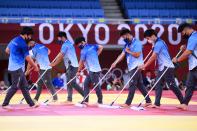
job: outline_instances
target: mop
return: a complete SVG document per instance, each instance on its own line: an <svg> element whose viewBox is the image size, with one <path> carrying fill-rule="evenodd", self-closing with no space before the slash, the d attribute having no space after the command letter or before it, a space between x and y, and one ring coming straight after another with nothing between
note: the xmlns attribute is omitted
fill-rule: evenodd
<svg viewBox="0 0 197 131"><path fill-rule="evenodd" d="M2 95L6 93L11 87L11 84L6 90L0 93L0 95ZM29 70L32 71L34 69L32 68ZM18 84L20 83L17 83L17 88L19 85ZM29 82L31 80L28 80L28 84Z"/></svg>
<svg viewBox="0 0 197 131"><path fill-rule="evenodd" d="M138 68L127 82L119 93L118 95L110 105L100 105L97 107L106 108L115 109L119 109L123 107L116 105L114 105L115 102L120 96L124 90L128 85L133 78L136 74L138 72ZM144 60L145 62L146 60L152 52L152 49L148 54Z"/></svg>
<svg viewBox="0 0 197 131"><path fill-rule="evenodd" d="M52 95L47 86L44 80L41 78L42 81L48 92L51 96L52 96ZM40 77L40 73L38 71L38 73Z"/></svg>
<svg viewBox="0 0 197 131"><path fill-rule="evenodd" d="M93 88L85 98L80 102L76 104L75 105L75 106L80 107L87 107L87 105L83 103L85 102L85 101L89 96L97 87L102 81L109 73L112 69L112 67L110 67L110 69L108 71L99 81ZM98 107L102 105L103 104L98 104Z"/></svg>
<svg viewBox="0 0 197 131"><path fill-rule="evenodd" d="M50 97L43 102L42 101L41 105L46 105L44 106L48 105L49 100L53 98L57 93L58 95L58 91L59 92L65 88L61 88L52 95L50 96L52 97ZM77 75L71 79L69 79L71 80L67 82L67 85L71 83L73 80L77 78ZM83 68L85 69L81 70L82 73L86 68Z"/></svg>
<svg viewBox="0 0 197 131"><path fill-rule="evenodd" d="M167 71L169 67L167 67L163 73L152 87L144 98L140 103L138 106L134 106L130 107L130 109L138 111L143 110L145 110L145 108L141 107L141 106L145 100L146 98L155 87L157 84Z"/></svg>
<svg viewBox="0 0 197 131"><path fill-rule="evenodd" d="M120 106L115 105L117 106L114 105L115 101L117 101L117 100L120 96L124 90L128 85L138 71L138 68L127 82L125 85L119 93L118 95L110 105L103 105L102 108L108 108L115 109L119 109L123 107Z"/></svg>
<svg viewBox="0 0 197 131"><path fill-rule="evenodd" d="M89 96L96 88L108 74L111 72L112 68L111 66L110 69L108 71L99 81L93 88L85 98L80 102L76 104L75 105L75 106L80 107L87 107L87 105L83 103L85 102L85 101ZM98 104L98 108L99 107L103 108L108 105L102 104ZM117 61L120 59L119 57Z"/></svg>
<svg viewBox="0 0 197 131"><path fill-rule="evenodd" d="M0 95L2 95L6 93L11 87L11 85L4 91L0 92ZM17 83L17 87L19 87L19 83ZM28 82L30 81L29 79Z"/></svg>
<svg viewBox="0 0 197 131"><path fill-rule="evenodd" d="M17 83L17 87L18 89L20 84L21 78L21 77L20 76ZM10 86L8 90L7 88L7 91L12 87ZM14 109L9 109L11 111ZM2 105L2 104L1 103L1 105Z"/></svg>
<svg viewBox="0 0 197 131"><path fill-rule="evenodd" d="M33 88L37 86L37 84L41 79L44 75L49 69L45 70L42 74L33 85L30 89L29 91L30 93L33 89ZM24 97L20 100L19 104L22 104L24 99ZM51 62L53 62L57 59L57 55L54 60Z"/></svg>
<svg viewBox="0 0 197 131"><path fill-rule="evenodd" d="M6 93L11 87L10 85L7 89L1 92L0 91L0 95L2 95Z"/></svg>
<svg viewBox="0 0 197 131"><path fill-rule="evenodd" d="M132 106L130 109L137 111L144 110L146 110L142 107L141 106L145 100L146 98L154 88L164 75L167 71L169 68L170 67L167 67L159 78L149 91L142 101L137 105L139 106ZM179 55L182 51L181 49L176 56L177 58Z"/></svg>
<svg viewBox="0 0 197 131"><path fill-rule="evenodd" d="M124 90L129 84L130 82L139 70L138 68L133 74L129 80L127 82L119 93L118 95L110 105L104 105L99 107L105 108L118 109L123 108L120 106L114 105L115 101L117 101L117 100L120 96ZM149 56L152 52L152 48L151 50L148 54L144 60L144 63L146 61Z"/></svg>

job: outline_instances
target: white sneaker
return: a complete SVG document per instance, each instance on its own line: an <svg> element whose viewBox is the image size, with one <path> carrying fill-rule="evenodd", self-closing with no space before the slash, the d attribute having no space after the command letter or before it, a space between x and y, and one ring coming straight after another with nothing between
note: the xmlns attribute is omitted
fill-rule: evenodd
<svg viewBox="0 0 197 131"><path fill-rule="evenodd" d="M10 110L10 111L14 109L9 105L5 106L2 106L3 109Z"/></svg>
<svg viewBox="0 0 197 131"><path fill-rule="evenodd" d="M35 102L34 106L31 106L31 108L38 108L40 106L38 102Z"/></svg>

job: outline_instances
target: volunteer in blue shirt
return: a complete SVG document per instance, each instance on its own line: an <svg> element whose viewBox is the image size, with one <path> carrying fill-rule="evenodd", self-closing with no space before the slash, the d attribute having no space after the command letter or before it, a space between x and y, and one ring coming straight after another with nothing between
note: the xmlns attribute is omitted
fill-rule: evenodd
<svg viewBox="0 0 197 131"><path fill-rule="evenodd" d="M9 103L11 99L17 91L19 87L20 88L24 97L26 101L29 105L31 107L38 107L38 105L33 102L30 96L28 89L28 84L24 73L25 65L25 60L33 67L35 71L38 71L38 67L37 66L29 55L28 47L26 41L27 41L32 38L33 32L32 28L28 27L24 27L21 32L20 35L11 40L6 49L6 53L9 54L9 60L8 69L11 75L12 83L11 87L8 91L5 98L3 103L2 106L5 109L12 109L9 105Z"/></svg>
<svg viewBox="0 0 197 131"><path fill-rule="evenodd" d="M125 43L126 43L122 52L118 57L114 63L110 66L113 68L121 61L123 60L125 56L127 56L126 57L129 73L130 78L136 71L138 67L139 66L143 64L142 44L140 41L133 37L130 30L126 29L122 29L120 33L121 37L124 39ZM147 94L147 91L143 83L142 75L141 71L138 71L133 78L130 83L129 91L127 99L125 103L125 104L122 105L122 107L128 107L131 105L135 92L136 88L138 87L138 88L143 95L144 96L148 95ZM145 106L147 106L151 105L151 100L149 96L147 97L146 98L146 102Z"/></svg>
<svg viewBox="0 0 197 131"><path fill-rule="evenodd" d="M157 33L153 29L149 29L145 31L144 36L148 41L150 43L154 44L153 54L152 55L149 59L144 65L140 66L140 69L145 69L152 63L156 60L157 60L158 68L158 75L156 76L156 80L161 76L166 68L169 68L165 74L158 83L155 88L156 96L154 105L152 105L149 107L155 108L159 108L160 106L160 102L162 94L162 82L165 81L166 81L171 90L172 90L177 97L181 104L182 104L183 100L183 98L182 94L180 90L176 85L174 75L174 65L169 54L168 48L165 42L161 39L157 37Z"/></svg>
<svg viewBox="0 0 197 131"><path fill-rule="evenodd" d="M61 50L57 57L56 61L55 61L49 65L53 66L51 67L55 66L62 61L63 58L64 62L64 63L66 67L67 73L66 72L67 82L68 82L73 78L75 77L78 69L78 60L76 54L75 48L73 44L68 40L65 32L59 32L58 35L58 42L61 44L63 44L61 48ZM68 94L67 101L63 102L66 104L71 104L72 102L73 87L76 90L83 96L83 91L81 87L76 83L76 79L75 79L68 85L67 90Z"/></svg>
<svg viewBox="0 0 197 131"><path fill-rule="evenodd" d="M53 102L56 102L57 100L57 95L54 95L55 93L56 92L54 87L52 83L51 72L51 66L48 65L50 64L49 57L50 51L47 47L42 44L39 44L37 43L32 39L28 41L28 46L31 48L30 53L31 57L36 61L40 68L40 72L39 75L42 75L45 71L45 73L41 79L38 83L38 85L36 95L34 99L35 102L37 102L41 94L42 89L42 85L45 84L46 84L47 87L45 88L48 88L51 94L55 96L53 96ZM25 73L27 74L30 72ZM30 67L29 65L28 67Z"/></svg>
<svg viewBox="0 0 197 131"><path fill-rule="evenodd" d="M99 78L101 70L101 69L98 56L100 55L103 49L103 46L96 44L90 44L86 43L85 38L83 37L79 37L75 39L75 44L81 49L81 53L79 65L78 71L77 75L79 75L84 65L88 71L88 75L86 77L84 84L84 97L85 97L89 94L90 84L92 83L94 87L99 81ZM98 104L102 104L103 102L103 97L100 83L96 88L96 93L98 100ZM89 98L89 96L86 100L85 98L85 103L83 104L88 104Z"/></svg>
<svg viewBox="0 0 197 131"><path fill-rule="evenodd" d="M173 61L174 63L181 62L188 58L189 70L186 86L187 87L185 92L185 96L183 102L184 103L180 106L178 107L184 110L187 110L187 105L188 107L189 102L191 99L194 91L197 84L197 33L194 29L193 30L191 25L187 23L184 23L180 25L178 29L178 32L181 32L182 36L186 39L188 40L187 46L185 50L185 46L181 46L181 49L184 50L183 54L178 58L173 58Z"/></svg>

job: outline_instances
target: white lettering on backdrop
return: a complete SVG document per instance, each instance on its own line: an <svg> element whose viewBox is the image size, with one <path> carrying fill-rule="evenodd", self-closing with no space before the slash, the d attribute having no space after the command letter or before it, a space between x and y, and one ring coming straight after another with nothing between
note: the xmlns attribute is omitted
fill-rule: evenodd
<svg viewBox="0 0 197 131"><path fill-rule="evenodd" d="M110 42L110 39L114 39L110 37L110 27L106 24L96 24L94 28L95 38L96 43L100 44L105 45ZM48 23L43 23L39 25L39 40L44 44L49 44L55 39L57 39L54 36L54 27L52 24ZM180 43L181 39L181 34L177 32L178 25L176 24L171 24L167 26L168 35L168 39L169 43L173 45L177 45ZM138 24L134 26L134 29L130 29L132 28L127 24L119 24L117 27L117 31L119 31L123 28L126 28L132 31L134 30L135 36L138 39L143 43L141 44L146 44L147 42L145 38L141 39L140 36L141 36L140 32L141 28L144 32L147 28L148 29L146 25L144 24ZM69 24L65 26L63 23L60 23L59 26L59 31L63 31L66 32L68 39L73 43L75 38L73 38L69 32L71 29L73 25L74 24ZM87 24L85 27L81 24L77 24L78 27L82 34L86 39L87 40L88 33L89 33L92 26L92 24ZM162 36L165 30L164 31L164 26L160 24L154 24L150 27L153 29L157 29L159 30L158 35L158 37ZM120 37L117 42L118 45L120 45L124 44L124 42L122 38ZM44 35L45 29L48 29L49 33L46 33L50 35L44 37ZM100 39L101 31L102 28L102 31L104 38ZM176 39L172 37L175 36L176 38ZM119 32L114 32L117 33Z"/></svg>

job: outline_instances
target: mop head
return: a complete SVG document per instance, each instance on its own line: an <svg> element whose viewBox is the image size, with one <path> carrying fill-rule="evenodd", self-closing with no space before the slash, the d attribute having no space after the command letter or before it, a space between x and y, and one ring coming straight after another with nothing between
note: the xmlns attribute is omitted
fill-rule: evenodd
<svg viewBox="0 0 197 131"><path fill-rule="evenodd" d="M99 109L100 108L104 108L115 109L121 109L123 107L116 105L110 105L102 104L98 104Z"/></svg>
<svg viewBox="0 0 197 131"><path fill-rule="evenodd" d="M87 105L79 103L76 103L75 106L83 108L87 107Z"/></svg>
<svg viewBox="0 0 197 131"><path fill-rule="evenodd" d="M48 106L48 103L41 102L40 105L44 106Z"/></svg>
<svg viewBox="0 0 197 131"><path fill-rule="evenodd" d="M129 108L136 111L146 110L146 109L140 106L141 107L133 106Z"/></svg>

